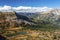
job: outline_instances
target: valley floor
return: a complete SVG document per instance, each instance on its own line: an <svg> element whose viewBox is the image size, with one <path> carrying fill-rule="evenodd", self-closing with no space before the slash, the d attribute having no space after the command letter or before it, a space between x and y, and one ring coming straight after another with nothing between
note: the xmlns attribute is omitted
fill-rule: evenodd
<svg viewBox="0 0 60 40"><path fill-rule="evenodd" d="M7 31L3 34L1 34L7 38L7 39L12 40L60 40L60 31L59 30L51 31L46 31L36 30L32 30L28 29L24 30L24 29L20 27L18 28L10 28L5 30Z"/></svg>

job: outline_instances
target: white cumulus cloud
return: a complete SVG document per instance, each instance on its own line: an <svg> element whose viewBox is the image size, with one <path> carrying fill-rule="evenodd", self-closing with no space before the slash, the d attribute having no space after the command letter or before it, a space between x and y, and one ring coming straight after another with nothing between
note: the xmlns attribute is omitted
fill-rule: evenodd
<svg viewBox="0 0 60 40"><path fill-rule="evenodd" d="M12 11L23 12L39 12L46 11L51 9L53 8L43 7L34 7L22 6L15 7L4 5L5 6L0 6L0 11Z"/></svg>
<svg viewBox="0 0 60 40"><path fill-rule="evenodd" d="M0 11L10 11L12 7L10 6L5 5L3 6L4 7L0 6Z"/></svg>

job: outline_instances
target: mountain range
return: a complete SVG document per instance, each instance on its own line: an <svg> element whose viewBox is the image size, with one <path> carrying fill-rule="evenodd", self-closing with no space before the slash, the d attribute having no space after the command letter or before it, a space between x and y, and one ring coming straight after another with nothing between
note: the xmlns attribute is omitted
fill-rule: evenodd
<svg viewBox="0 0 60 40"><path fill-rule="evenodd" d="M15 12L15 14L18 20L23 20L23 21L31 24L32 23L49 23L53 24L60 25L60 9L51 9L53 10L49 10L40 12ZM45 22L42 22L43 21Z"/></svg>
<svg viewBox="0 0 60 40"><path fill-rule="evenodd" d="M46 24L51 23L49 24L60 25L60 9L51 9L53 10L49 10L40 12L14 12L16 11L12 12L0 12L4 14L7 19L6 18L7 21L14 20L19 24L20 21L25 23L32 24L44 24L45 23Z"/></svg>

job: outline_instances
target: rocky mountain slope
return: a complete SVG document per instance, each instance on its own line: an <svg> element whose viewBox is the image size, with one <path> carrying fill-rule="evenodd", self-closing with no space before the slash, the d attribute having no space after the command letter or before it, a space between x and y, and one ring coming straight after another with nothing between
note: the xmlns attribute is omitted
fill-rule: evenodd
<svg viewBox="0 0 60 40"><path fill-rule="evenodd" d="M2 15L4 15L6 21L9 22L10 21L9 25L11 23L15 24L15 23L19 24L20 22L29 23L29 24L34 23L38 23L36 24L41 23L42 23L46 22L47 23L48 22L53 24L57 24L60 25L60 9L52 9L54 10L50 10L41 12L32 13L28 12L18 12L20 13L16 12L0 12L1 16ZM1 17L3 20L4 18L2 18L2 16ZM1 22L2 22L2 21L1 20ZM43 21L44 21L45 22L43 22ZM7 22L7 24L8 24L8 23Z"/></svg>
<svg viewBox="0 0 60 40"><path fill-rule="evenodd" d="M57 24L57 22L60 26L60 20L59 22L60 18L60 9L55 9L48 11L40 12L36 18L35 19L40 21L42 21L40 20L47 21L53 24Z"/></svg>
<svg viewBox="0 0 60 40"><path fill-rule="evenodd" d="M20 13L14 12L0 12L0 35L4 36L5 37L10 40L26 40L24 39L28 40L32 39L30 40L43 40L41 39L46 40L44 39L49 40L55 40L53 39L59 40L60 38L60 10L59 9L56 9L47 11L32 13L31 11L31 13L29 12L30 13L22 12L18 12Z"/></svg>

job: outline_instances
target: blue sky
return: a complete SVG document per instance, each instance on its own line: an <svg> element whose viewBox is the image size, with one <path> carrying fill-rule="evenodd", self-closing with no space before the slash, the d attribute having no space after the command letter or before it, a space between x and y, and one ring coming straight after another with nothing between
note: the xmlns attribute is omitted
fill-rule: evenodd
<svg viewBox="0 0 60 40"><path fill-rule="evenodd" d="M28 6L37 7L41 7L45 6L53 8L60 8L60 0L0 0L0 6L2 6L6 5L15 7L18 6Z"/></svg>

